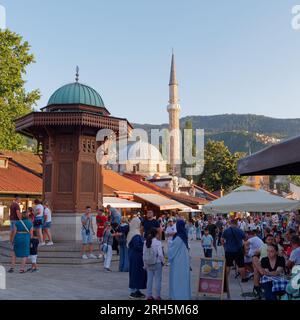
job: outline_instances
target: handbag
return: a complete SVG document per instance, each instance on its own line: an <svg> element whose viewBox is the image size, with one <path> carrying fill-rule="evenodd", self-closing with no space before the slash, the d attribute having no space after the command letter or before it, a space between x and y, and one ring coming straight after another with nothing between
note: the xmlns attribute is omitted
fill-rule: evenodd
<svg viewBox="0 0 300 320"><path fill-rule="evenodd" d="M34 227L37 227L43 225L43 219L35 219L33 225L34 223Z"/></svg>
<svg viewBox="0 0 300 320"><path fill-rule="evenodd" d="M109 237L107 237L106 242L102 244L101 250L103 253L107 253L108 251L108 241ZM106 234L106 230L103 236L103 238L104 238Z"/></svg>
<svg viewBox="0 0 300 320"><path fill-rule="evenodd" d="M91 232L90 231L90 227L89 229L90 225L90 220L88 217L88 228L86 228L83 224L83 228L85 229L86 236L89 236Z"/></svg>

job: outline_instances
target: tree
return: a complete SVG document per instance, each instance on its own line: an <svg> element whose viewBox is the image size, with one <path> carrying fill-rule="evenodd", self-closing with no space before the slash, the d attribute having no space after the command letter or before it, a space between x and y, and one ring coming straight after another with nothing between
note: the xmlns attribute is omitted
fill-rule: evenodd
<svg viewBox="0 0 300 320"><path fill-rule="evenodd" d="M39 91L37 90L27 93L24 87L25 83L23 77L26 73L26 67L35 61L33 54L30 54L30 46L21 36L8 30L0 31L0 149L17 150L22 148L24 144L24 138L15 132L15 120L20 117L32 111L32 107L40 97Z"/></svg>
<svg viewBox="0 0 300 320"><path fill-rule="evenodd" d="M291 182L292 183L298 186L300 186L300 176L296 175L292 175L290 176L289 177L289 178Z"/></svg>
<svg viewBox="0 0 300 320"><path fill-rule="evenodd" d="M237 168L237 161L242 157L242 153L234 153L233 155L225 145L223 141L215 141L209 140L205 147L205 152L204 156L205 164L203 173L199 176L199 184L211 191L218 191L223 189L225 191L229 191L240 186L244 182L245 178L241 177L238 173Z"/></svg>

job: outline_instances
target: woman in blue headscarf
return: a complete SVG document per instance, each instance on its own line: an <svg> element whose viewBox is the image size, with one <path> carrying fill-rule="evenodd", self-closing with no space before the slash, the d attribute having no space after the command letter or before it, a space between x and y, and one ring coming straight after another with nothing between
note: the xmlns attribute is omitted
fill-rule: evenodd
<svg viewBox="0 0 300 320"><path fill-rule="evenodd" d="M170 243L168 253L168 259L170 264L169 283L169 295L171 300L191 300L190 268L190 262L188 244L188 238L186 233L185 224L184 220L178 220L176 226L177 233L175 235L172 242Z"/></svg>

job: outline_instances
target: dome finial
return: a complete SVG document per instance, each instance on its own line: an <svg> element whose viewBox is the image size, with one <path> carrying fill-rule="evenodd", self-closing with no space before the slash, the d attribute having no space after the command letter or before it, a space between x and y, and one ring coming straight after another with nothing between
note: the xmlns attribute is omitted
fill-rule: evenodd
<svg viewBox="0 0 300 320"><path fill-rule="evenodd" d="M75 79L78 84L79 78L79 66L77 66L76 69L76 78Z"/></svg>

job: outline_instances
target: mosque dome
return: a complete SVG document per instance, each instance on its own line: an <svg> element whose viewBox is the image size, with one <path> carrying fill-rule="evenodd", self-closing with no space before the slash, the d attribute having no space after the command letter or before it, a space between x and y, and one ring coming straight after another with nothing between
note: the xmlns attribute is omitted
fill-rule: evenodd
<svg viewBox="0 0 300 320"><path fill-rule="evenodd" d="M57 90L53 93L48 102L47 106L54 105L58 105L79 104L98 107L105 108L104 103L100 95L97 91L90 87L77 82L71 83L63 86Z"/></svg>
<svg viewBox="0 0 300 320"><path fill-rule="evenodd" d="M136 161L147 160L151 161L156 162L164 161L162 155L158 149L150 143L141 141L136 141L133 145L129 146L128 151L128 160L131 161Z"/></svg>

